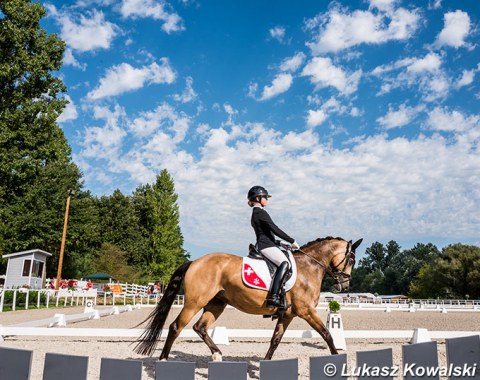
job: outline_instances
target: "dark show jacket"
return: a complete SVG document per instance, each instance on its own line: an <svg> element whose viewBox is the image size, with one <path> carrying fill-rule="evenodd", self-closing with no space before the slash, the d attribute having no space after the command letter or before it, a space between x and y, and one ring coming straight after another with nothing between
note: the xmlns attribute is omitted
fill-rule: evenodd
<svg viewBox="0 0 480 380"><path fill-rule="evenodd" d="M277 246L275 243L275 235L284 240L292 244L294 240L277 226L272 220L270 216L264 208L256 206L257 207L253 207L251 222L251 224L255 232L257 240L257 249L260 250L271 247Z"/></svg>

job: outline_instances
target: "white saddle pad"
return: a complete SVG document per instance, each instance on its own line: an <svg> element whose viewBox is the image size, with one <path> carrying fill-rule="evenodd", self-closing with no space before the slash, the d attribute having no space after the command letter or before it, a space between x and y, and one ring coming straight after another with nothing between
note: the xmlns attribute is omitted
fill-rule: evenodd
<svg viewBox="0 0 480 380"><path fill-rule="evenodd" d="M242 278L243 282L246 286L262 290L269 291L271 285L272 279L266 263L264 260L254 259L247 257L243 257L242 270ZM288 252L292 268L292 275L289 280L285 284L285 290L287 291L291 289L295 283L297 275L297 269L295 260L291 252Z"/></svg>

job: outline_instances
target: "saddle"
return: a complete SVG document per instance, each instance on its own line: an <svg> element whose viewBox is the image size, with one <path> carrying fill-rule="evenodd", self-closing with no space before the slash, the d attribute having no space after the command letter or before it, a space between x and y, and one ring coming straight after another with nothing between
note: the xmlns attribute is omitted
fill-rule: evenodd
<svg viewBox="0 0 480 380"><path fill-rule="evenodd" d="M251 259L258 260L263 260L266 264L272 280L278 266L272 262L259 251L254 244L249 244L249 252L247 257ZM292 275L292 263L289 256L287 251L285 251L281 246L280 249L285 255L290 264L290 268L286 275L284 279L284 283L288 281Z"/></svg>

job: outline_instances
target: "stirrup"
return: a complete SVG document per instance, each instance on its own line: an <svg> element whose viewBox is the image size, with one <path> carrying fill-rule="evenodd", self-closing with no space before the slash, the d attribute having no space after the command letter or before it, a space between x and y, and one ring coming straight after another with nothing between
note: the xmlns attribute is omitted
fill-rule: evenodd
<svg viewBox="0 0 480 380"><path fill-rule="evenodd" d="M266 303L266 307L269 308L280 308L286 310L291 306L291 305L286 302L286 298L285 297L281 297L275 296L271 298L267 298Z"/></svg>

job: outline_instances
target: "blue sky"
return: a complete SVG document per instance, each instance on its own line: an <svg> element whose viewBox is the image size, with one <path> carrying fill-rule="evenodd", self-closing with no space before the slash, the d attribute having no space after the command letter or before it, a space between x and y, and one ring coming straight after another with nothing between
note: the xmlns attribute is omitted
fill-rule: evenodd
<svg viewBox="0 0 480 380"><path fill-rule="evenodd" d="M480 154L480 94L479 11L475 1L433 1L415 2L384 0L328 2L318 1L238 1L80 0L42 2L49 14L42 22L47 31L58 33L68 44L60 74L68 88L69 106L58 119L73 149L73 158L84 174L85 188L97 195L110 194L117 188L129 195L139 184L152 183L160 170L167 168L176 182L185 246L195 258L217 249L243 255L254 238L245 194L252 185L263 184L274 196L268 209L278 225L302 244L327 234L352 239L365 238L361 252L373 242L395 240L407 249L417 242L432 242L440 247L450 243L480 244Z"/></svg>

